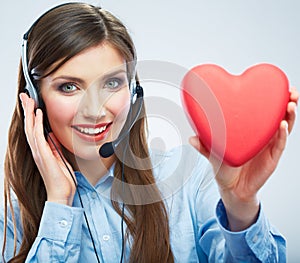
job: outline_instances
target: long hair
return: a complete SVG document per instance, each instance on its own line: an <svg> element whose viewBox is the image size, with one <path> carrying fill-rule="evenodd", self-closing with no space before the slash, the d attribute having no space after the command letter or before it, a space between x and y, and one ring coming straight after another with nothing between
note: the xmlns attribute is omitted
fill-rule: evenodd
<svg viewBox="0 0 300 263"><path fill-rule="evenodd" d="M43 15L34 25L29 35L28 42L28 67L31 72L40 79L45 77L54 72L68 60L87 48L98 45L104 41L108 42L119 51L128 63L127 72L129 80L134 74L134 70L137 58L134 44L125 27L118 19L103 9L82 3L72 3L57 7ZM24 132L24 114L18 96L13 114L8 135L8 143L4 166L5 174L4 185L4 196L5 214L3 255L5 250L8 208L10 208L14 225L14 257L8 262L24 262L29 251L37 235L44 205L47 195L44 183L35 163ZM174 260L170 245L168 215L155 181L151 168L143 169L136 169L121 160L117 160L115 166L115 180L123 180L130 185L150 185L149 198L153 198L154 202L142 205L139 201L143 199L147 193L129 190L132 202L126 204L117 184L113 184L111 192L112 205L121 216L122 215L121 203L125 202L126 215L123 219L127 225L127 237L131 236L132 246L129 262L173 262ZM149 156L146 138L146 124L145 109L143 105L141 119L136 122L129 135L129 148L135 156L147 160ZM24 91L25 81L20 61L18 84L18 94ZM15 218L12 202L12 192L16 195L20 212L20 218ZM17 237L16 225L18 219L21 223L23 232L22 237ZM22 241L18 252L16 246L18 238ZM39 87L39 79L35 84Z"/></svg>

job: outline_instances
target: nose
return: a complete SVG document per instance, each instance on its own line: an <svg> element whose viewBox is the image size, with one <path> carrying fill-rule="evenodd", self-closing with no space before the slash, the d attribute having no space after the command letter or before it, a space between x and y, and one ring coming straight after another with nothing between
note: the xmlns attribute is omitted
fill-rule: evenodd
<svg viewBox="0 0 300 263"><path fill-rule="evenodd" d="M80 104L81 111L83 116L87 118L100 119L103 115L104 109L106 101L104 94L100 94L102 93L95 87L91 87L86 90L86 91L81 103Z"/></svg>

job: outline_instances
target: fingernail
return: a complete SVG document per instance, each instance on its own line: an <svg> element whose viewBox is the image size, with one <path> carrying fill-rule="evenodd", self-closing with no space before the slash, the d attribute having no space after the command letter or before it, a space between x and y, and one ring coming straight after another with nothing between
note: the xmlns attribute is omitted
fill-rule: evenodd
<svg viewBox="0 0 300 263"><path fill-rule="evenodd" d="M284 127L288 133L288 123L286 122L284 122Z"/></svg>

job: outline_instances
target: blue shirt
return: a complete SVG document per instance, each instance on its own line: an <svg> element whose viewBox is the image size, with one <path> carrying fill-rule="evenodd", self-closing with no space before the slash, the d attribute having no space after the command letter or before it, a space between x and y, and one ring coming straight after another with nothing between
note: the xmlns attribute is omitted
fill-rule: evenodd
<svg viewBox="0 0 300 263"><path fill-rule="evenodd" d="M246 230L239 232L230 232L227 228L227 222L226 213L218 192L211 167L206 159L199 154L190 146L182 146L165 153L151 153L154 174L169 214L170 236L171 246L176 262L184 263L201 262L286 262L286 255L285 240L274 227L272 227L266 218L261 207L257 221ZM26 262L97 262L77 193L74 198L73 207L54 203L46 201L37 237L28 255ZM81 173L76 172L77 182L100 261L105 263L120 262L121 248L121 219L112 206L110 198L110 190L113 179L113 173L114 165L109 172L95 186L91 185ZM13 252L13 224L10 216L8 220L7 247L5 254L6 260L11 259ZM19 218L19 213L16 200L14 201L16 212L17 223L18 245L20 245L22 233ZM3 223L3 210L1 210L0 219L0 233L1 239L0 246L2 249ZM130 245L126 242L125 255L128 259L130 252Z"/></svg>

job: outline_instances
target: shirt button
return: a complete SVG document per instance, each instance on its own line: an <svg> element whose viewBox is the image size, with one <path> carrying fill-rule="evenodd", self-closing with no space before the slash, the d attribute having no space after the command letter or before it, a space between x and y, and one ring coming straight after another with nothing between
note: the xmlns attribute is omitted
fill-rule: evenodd
<svg viewBox="0 0 300 263"><path fill-rule="evenodd" d="M103 235L103 239L104 241L108 241L110 238L110 236L108 235Z"/></svg>
<svg viewBox="0 0 300 263"><path fill-rule="evenodd" d="M97 193L96 192L92 192L91 197L94 199L98 198L97 197Z"/></svg>
<svg viewBox="0 0 300 263"><path fill-rule="evenodd" d="M68 222L65 220L61 220L60 222L59 220L59 225L64 228L68 225Z"/></svg>
<svg viewBox="0 0 300 263"><path fill-rule="evenodd" d="M252 242L255 243L258 241L258 235L256 235L252 238Z"/></svg>

